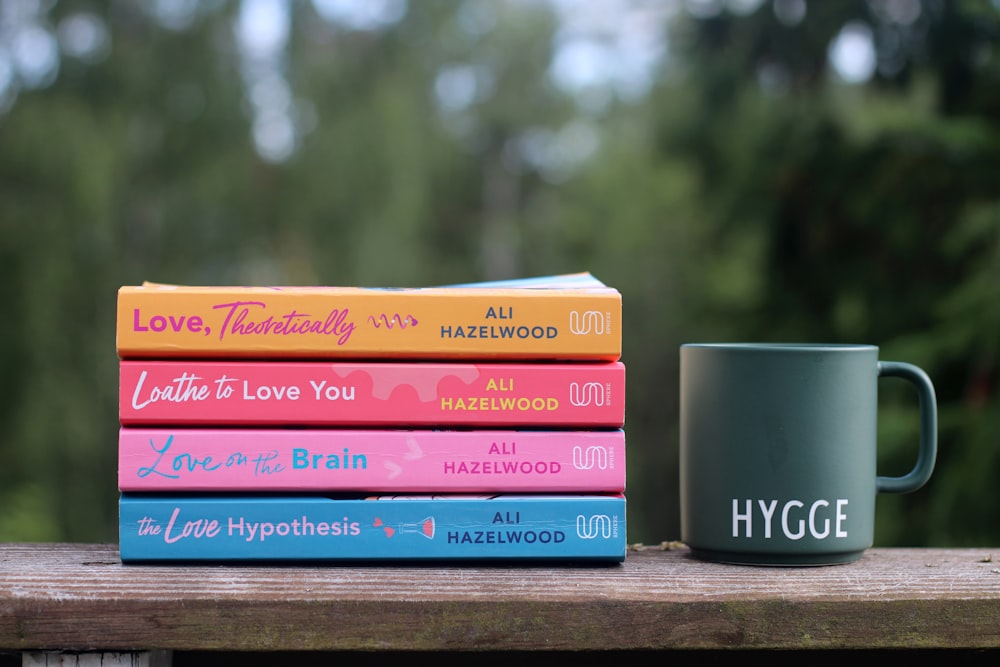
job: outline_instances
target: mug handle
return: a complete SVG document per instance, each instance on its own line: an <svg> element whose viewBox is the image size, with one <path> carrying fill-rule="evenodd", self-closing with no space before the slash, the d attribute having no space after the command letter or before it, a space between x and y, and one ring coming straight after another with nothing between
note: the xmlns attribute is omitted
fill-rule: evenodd
<svg viewBox="0 0 1000 667"><path fill-rule="evenodd" d="M917 490L927 482L931 475L935 464L937 449L937 416L935 392L931 380L923 370L914 365L901 362L879 362L877 366L877 377L899 377L907 380L916 386L919 396L920 422L920 447L916 464L908 474L900 477L877 476L876 481L876 492L899 493L907 493Z"/></svg>

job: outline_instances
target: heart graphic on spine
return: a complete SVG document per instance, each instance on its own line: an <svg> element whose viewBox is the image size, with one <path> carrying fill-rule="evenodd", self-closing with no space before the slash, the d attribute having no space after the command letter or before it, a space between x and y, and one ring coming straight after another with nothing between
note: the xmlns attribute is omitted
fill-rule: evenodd
<svg viewBox="0 0 1000 667"><path fill-rule="evenodd" d="M391 538L396 532L394 528L390 526L384 525L380 517L376 517L374 521L374 527L382 527L385 532L387 536Z"/></svg>

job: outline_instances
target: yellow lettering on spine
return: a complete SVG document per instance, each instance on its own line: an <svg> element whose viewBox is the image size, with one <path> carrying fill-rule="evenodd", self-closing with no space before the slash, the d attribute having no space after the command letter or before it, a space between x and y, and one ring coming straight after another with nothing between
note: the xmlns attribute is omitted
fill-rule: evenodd
<svg viewBox="0 0 1000 667"><path fill-rule="evenodd" d="M463 411L531 411L538 412L559 410L560 401L554 397L508 397L468 396L466 397L442 397L440 405L442 410Z"/></svg>

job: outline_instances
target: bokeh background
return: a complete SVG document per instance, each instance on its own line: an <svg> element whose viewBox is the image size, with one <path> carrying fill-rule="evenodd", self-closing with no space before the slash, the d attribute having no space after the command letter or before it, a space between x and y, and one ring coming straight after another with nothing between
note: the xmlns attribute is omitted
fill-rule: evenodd
<svg viewBox="0 0 1000 667"><path fill-rule="evenodd" d="M113 541L117 540L115 299L118 286L141 283L423 286L589 270L622 292L624 301L630 543L678 540L677 473L678 347L682 342L736 340L875 343L885 358L919 364L937 384L941 448L934 477L917 493L879 498L876 543L881 546L1000 546L1000 0L211 0L0 0L0 508L0 541ZM915 392L892 380L880 382L880 474L903 474L915 459L918 422Z"/></svg>

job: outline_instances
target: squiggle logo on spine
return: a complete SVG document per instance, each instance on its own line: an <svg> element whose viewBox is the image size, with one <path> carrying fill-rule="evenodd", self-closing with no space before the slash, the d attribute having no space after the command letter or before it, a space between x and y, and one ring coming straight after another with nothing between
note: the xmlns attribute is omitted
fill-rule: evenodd
<svg viewBox="0 0 1000 667"><path fill-rule="evenodd" d="M580 446L574 446L572 456L573 465L575 469L584 470L588 470L596 468L603 470L608 469L609 455L607 448L603 446L590 446L585 449Z"/></svg>
<svg viewBox="0 0 1000 667"><path fill-rule="evenodd" d="M594 539L600 537L606 539L610 538L613 534L612 521L610 517L606 515L591 515L589 518L583 515L578 515L576 519L576 528L578 537L582 539Z"/></svg>
<svg viewBox="0 0 1000 667"><path fill-rule="evenodd" d="M402 316L397 313L391 316L383 313L377 316L369 315L368 320L377 328L381 328L384 324L388 329L392 329L397 325L404 330L407 326L416 326L419 322L411 315Z"/></svg>
<svg viewBox="0 0 1000 667"><path fill-rule="evenodd" d="M605 319L599 311L570 311L570 317L569 328L572 334L583 335L594 333L600 335L605 333Z"/></svg>
<svg viewBox="0 0 1000 667"><path fill-rule="evenodd" d="M606 405L607 399L604 386L596 382L590 382L581 384L577 382L571 382L569 389L569 399L572 405L579 407L594 405L599 407Z"/></svg>

